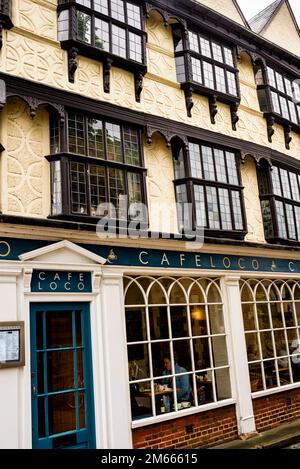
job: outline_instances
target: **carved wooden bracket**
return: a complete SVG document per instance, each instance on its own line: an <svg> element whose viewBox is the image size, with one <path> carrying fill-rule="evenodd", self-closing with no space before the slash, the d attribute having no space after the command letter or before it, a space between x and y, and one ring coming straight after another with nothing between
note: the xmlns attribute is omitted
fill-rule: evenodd
<svg viewBox="0 0 300 469"><path fill-rule="evenodd" d="M193 98L193 88L191 87L189 87L184 89L185 98L187 113L188 117L192 117L192 115L191 111L194 105Z"/></svg>
<svg viewBox="0 0 300 469"><path fill-rule="evenodd" d="M285 143L286 149L290 150L290 144L292 140L292 136L290 135L291 131L291 125L288 125L284 126L284 131Z"/></svg>
<svg viewBox="0 0 300 469"><path fill-rule="evenodd" d="M0 113L3 110L4 106L6 103L6 94L7 96L6 88L6 84L4 80L0 80Z"/></svg>
<svg viewBox="0 0 300 469"><path fill-rule="evenodd" d="M0 20L0 49L2 49L3 43L3 31L4 25L3 21Z"/></svg>
<svg viewBox="0 0 300 469"><path fill-rule="evenodd" d="M272 165L272 160L268 157L262 154L258 153L254 153L242 150L241 153L241 163L244 164L245 164L246 157L249 156L253 158L258 169L259 168L263 162L267 163L270 168L272 168L273 164Z"/></svg>
<svg viewBox="0 0 300 469"><path fill-rule="evenodd" d="M218 112L217 100L217 96L215 95L211 95L213 96L209 96L209 110L211 119L211 123L214 124L216 123L215 118Z"/></svg>
<svg viewBox="0 0 300 469"><path fill-rule="evenodd" d="M273 126L275 122L275 118L272 116L268 116L267 119L267 128L268 140L271 144L272 142L272 136L274 135L275 131L273 127Z"/></svg>
<svg viewBox="0 0 300 469"><path fill-rule="evenodd" d="M135 98L137 102L140 102L141 93L143 89L143 80L145 73L145 71L139 71L134 74L135 92Z"/></svg>
<svg viewBox="0 0 300 469"><path fill-rule="evenodd" d="M231 115L232 127L235 132L237 129L236 125L239 120L238 111L238 107L239 107L237 103L235 103L230 106Z"/></svg>
<svg viewBox="0 0 300 469"><path fill-rule="evenodd" d="M103 89L105 93L110 93L110 89L111 73L112 59L108 58L107 57L103 64Z"/></svg>
<svg viewBox="0 0 300 469"><path fill-rule="evenodd" d="M179 139L186 150L188 147L188 140L186 136L185 135L173 133L165 129L156 127L146 126L146 136L147 142L148 144L152 144L152 138L155 133L159 133L165 140L167 148L170 148L172 144L172 140L175 138Z"/></svg>
<svg viewBox="0 0 300 469"><path fill-rule="evenodd" d="M75 47L71 47L70 51L69 49L68 52L68 74L69 82L74 83L75 73L77 69L78 65L77 58L78 53L78 49Z"/></svg>

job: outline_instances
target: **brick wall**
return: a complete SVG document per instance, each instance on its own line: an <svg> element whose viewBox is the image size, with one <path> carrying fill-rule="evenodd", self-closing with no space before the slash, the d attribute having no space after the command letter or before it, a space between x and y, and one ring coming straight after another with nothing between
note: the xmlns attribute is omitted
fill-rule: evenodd
<svg viewBox="0 0 300 469"><path fill-rule="evenodd" d="M300 389L289 391L253 400L254 413L257 430L259 432L273 428L285 422L291 421L300 418Z"/></svg>
<svg viewBox="0 0 300 469"><path fill-rule="evenodd" d="M231 406L215 410L196 414L189 416L144 427L133 430L133 447L137 449L145 448L150 449L173 448L171 449L184 448L203 448L215 445L222 442L230 441L237 438L237 429L235 407Z"/></svg>

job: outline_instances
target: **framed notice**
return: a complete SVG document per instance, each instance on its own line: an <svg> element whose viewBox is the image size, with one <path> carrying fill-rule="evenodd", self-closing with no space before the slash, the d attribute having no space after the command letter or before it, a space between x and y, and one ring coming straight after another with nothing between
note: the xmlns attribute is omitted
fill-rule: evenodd
<svg viewBox="0 0 300 469"><path fill-rule="evenodd" d="M25 358L24 335L24 322L0 322L0 369L2 368L17 367L25 365Z"/></svg>

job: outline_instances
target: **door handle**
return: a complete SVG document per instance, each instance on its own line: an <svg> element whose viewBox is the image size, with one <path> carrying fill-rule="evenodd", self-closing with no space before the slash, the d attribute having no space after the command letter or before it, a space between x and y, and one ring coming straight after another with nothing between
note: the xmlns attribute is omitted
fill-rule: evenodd
<svg viewBox="0 0 300 469"><path fill-rule="evenodd" d="M32 394L35 398L37 394L37 389L36 385L32 385Z"/></svg>

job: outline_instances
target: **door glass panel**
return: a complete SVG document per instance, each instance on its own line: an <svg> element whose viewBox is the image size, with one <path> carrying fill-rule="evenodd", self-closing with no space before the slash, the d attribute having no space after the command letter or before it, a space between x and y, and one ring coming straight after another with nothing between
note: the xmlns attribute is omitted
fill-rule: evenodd
<svg viewBox="0 0 300 469"><path fill-rule="evenodd" d="M40 397L39 399L38 397L38 434L40 438L42 438L46 436L46 432L45 415L45 399L44 397Z"/></svg>
<svg viewBox="0 0 300 469"><path fill-rule="evenodd" d="M76 430L76 414L75 397L75 393L73 392L71 393L53 395L48 397L49 421L49 431L50 435L55 434L63 433L69 431Z"/></svg>
<svg viewBox="0 0 300 469"><path fill-rule="evenodd" d="M76 346L82 346L82 332L81 317L81 313L80 311L76 311L75 315L76 331Z"/></svg>
<svg viewBox="0 0 300 469"><path fill-rule="evenodd" d="M45 392L44 379L44 354L43 352L39 352L38 354L37 352L37 374L38 388L38 392L39 394L43 394Z"/></svg>
<svg viewBox="0 0 300 469"><path fill-rule="evenodd" d="M83 351L80 349L78 349L76 353L77 353L77 370L78 382L77 384L78 388L81 388L85 386L84 376L83 363Z"/></svg>
<svg viewBox="0 0 300 469"><path fill-rule="evenodd" d="M43 312L37 312L36 317L36 334L37 332L36 342L37 350L40 350L44 348L43 343Z"/></svg>
<svg viewBox="0 0 300 469"><path fill-rule="evenodd" d="M69 347L73 346L72 325L72 311L52 311L47 313L46 325L47 331L47 348L58 348Z"/></svg>
<svg viewBox="0 0 300 469"><path fill-rule="evenodd" d="M86 427L85 407L85 394L84 392L80 392L78 396L79 414L79 426L81 429Z"/></svg>
<svg viewBox="0 0 300 469"><path fill-rule="evenodd" d="M74 388L74 350L66 350L64 351L60 351L48 352L47 361L48 388L48 392L52 392L66 390Z"/></svg>

